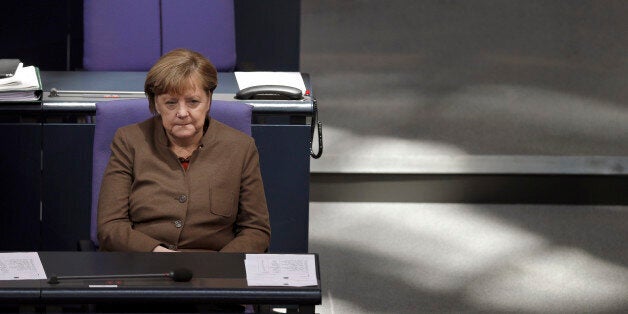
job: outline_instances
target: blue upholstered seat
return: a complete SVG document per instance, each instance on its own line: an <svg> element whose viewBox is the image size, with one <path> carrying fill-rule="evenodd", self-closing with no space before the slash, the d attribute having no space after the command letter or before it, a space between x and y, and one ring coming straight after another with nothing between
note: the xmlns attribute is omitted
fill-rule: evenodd
<svg viewBox="0 0 628 314"><path fill-rule="evenodd" d="M102 177L110 155L110 145L116 131L119 127L143 121L151 117L147 99L132 99L130 100L121 100L100 102L96 104L95 130L93 148L92 189L91 221L90 230L90 237L93 244L98 245L96 230L98 195L100 189ZM210 116L215 119L247 134L251 136L251 125L252 107L247 104L238 102L213 100L210 109Z"/></svg>
<svg viewBox="0 0 628 314"><path fill-rule="evenodd" d="M174 0L112 0L102 1L84 0L84 36L83 67L87 70L110 71L148 71L161 55L176 48L186 48L199 52L211 60L219 72L229 72L234 70L236 62L235 27L235 14L233 0L188 0L184 1Z"/></svg>

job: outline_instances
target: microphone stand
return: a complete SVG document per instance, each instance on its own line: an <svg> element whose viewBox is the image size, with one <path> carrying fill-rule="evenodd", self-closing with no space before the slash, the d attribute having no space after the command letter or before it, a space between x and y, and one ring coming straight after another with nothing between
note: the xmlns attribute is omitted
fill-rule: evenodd
<svg viewBox="0 0 628 314"><path fill-rule="evenodd" d="M117 275L97 275L75 276L51 276L47 283L51 284L58 284L62 280L73 280L96 279L129 278L156 278L171 277L171 273L165 273L161 274L139 274Z"/></svg>
<svg viewBox="0 0 628 314"><path fill-rule="evenodd" d="M47 282L50 284L59 284L60 280L75 280L77 279L81 280L88 279L108 279L131 278L165 278L163 277L171 278L177 282L185 282L189 281L194 276L190 270L184 268L180 268L166 273L150 274L134 274L112 275L93 275L71 276L51 276Z"/></svg>

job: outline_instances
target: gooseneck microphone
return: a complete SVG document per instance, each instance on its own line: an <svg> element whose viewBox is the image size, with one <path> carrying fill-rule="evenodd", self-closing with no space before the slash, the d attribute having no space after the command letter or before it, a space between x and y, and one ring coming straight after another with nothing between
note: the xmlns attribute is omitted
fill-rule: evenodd
<svg viewBox="0 0 628 314"><path fill-rule="evenodd" d="M136 274L114 275L96 275L74 276L51 276L47 282L50 284L58 284L62 280L67 280L100 279L107 279L130 278L172 278L176 282L187 282L191 280L194 274L188 269L184 268L179 268L166 273L148 274Z"/></svg>

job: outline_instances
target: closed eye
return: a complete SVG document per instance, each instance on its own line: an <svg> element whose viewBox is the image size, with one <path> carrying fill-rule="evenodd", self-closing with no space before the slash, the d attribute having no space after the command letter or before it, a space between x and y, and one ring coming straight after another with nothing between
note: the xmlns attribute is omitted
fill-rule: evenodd
<svg viewBox="0 0 628 314"><path fill-rule="evenodd" d="M202 103L198 100L192 99L193 100L188 100L188 105L190 108L194 108L200 105Z"/></svg>
<svg viewBox="0 0 628 314"><path fill-rule="evenodd" d="M177 102L175 101L166 101L165 104L168 109L173 109L177 106Z"/></svg>

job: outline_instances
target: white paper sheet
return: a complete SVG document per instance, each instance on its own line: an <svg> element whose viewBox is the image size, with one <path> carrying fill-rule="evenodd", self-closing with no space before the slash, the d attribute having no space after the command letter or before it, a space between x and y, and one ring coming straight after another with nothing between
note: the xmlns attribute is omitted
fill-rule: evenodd
<svg viewBox="0 0 628 314"><path fill-rule="evenodd" d="M314 255L282 254L246 254L245 264L248 286L316 286L318 283L316 276L316 267Z"/></svg>
<svg viewBox="0 0 628 314"><path fill-rule="evenodd" d="M39 82L36 69L34 66L29 66L25 67L18 67L14 76L7 78L0 79L0 91L31 91L35 90L40 89Z"/></svg>
<svg viewBox="0 0 628 314"><path fill-rule="evenodd" d="M248 87L262 85L279 85L288 86L300 89L304 96L306 93L306 88L302 77L299 72L276 72L260 71L258 72L234 72L239 89L241 90Z"/></svg>
<svg viewBox="0 0 628 314"><path fill-rule="evenodd" d="M0 280L28 280L47 279L41 260L36 252L21 252L19 253L0 253Z"/></svg>

